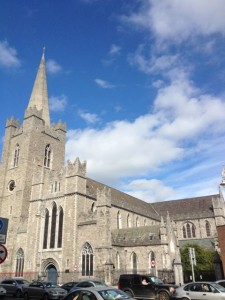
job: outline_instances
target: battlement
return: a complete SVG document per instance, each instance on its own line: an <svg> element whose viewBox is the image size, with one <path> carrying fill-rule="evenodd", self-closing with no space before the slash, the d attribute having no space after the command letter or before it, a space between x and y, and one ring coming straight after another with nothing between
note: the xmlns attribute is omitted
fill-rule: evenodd
<svg viewBox="0 0 225 300"><path fill-rule="evenodd" d="M54 124L52 125L55 131L56 129L56 131L60 130L66 133L66 123L62 123L62 122L60 119L57 124Z"/></svg>
<svg viewBox="0 0 225 300"><path fill-rule="evenodd" d="M86 162L85 160L82 164L79 159L80 158L76 158L76 159L73 164L70 160L67 161L66 172L66 176L68 177L78 175L84 177L86 177Z"/></svg>
<svg viewBox="0 0 225 300"><path fill-rule="evenodd" d="M31 116L35 116L41 119L42 119L42 114L43 110L38 110L36 106L36 105L32 107L28 107L30 108L26 109L24 119L31 117Z"/></svg>
<svg viewBox="0 0 225 300"><path fill-rule="evenodd" d="M19 120L15 120L15 119L12 115L11 118L7 119L6 126L6 127L10 127L11 126L17 128L19 127L20 121Z"/></svg>

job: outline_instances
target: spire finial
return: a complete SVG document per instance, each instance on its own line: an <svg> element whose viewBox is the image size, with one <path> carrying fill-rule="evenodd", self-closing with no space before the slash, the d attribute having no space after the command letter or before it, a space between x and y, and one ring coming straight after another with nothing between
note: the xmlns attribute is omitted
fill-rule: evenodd
<svg viewBox="0 0 225 300"><path fill-rule="evenodd" d="M46 49L44 45L43 50L42 57L46 56L45 55L45 51Z"/></svg>

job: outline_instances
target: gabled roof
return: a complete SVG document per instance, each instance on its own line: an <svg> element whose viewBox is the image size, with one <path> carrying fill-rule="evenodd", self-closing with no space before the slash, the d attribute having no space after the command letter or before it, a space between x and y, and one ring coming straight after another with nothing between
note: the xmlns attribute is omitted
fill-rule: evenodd
<svg viewBox="0 0 225 300"><path fill-rule="evenodd" d="M166 216L168 211L170 217L172 217L174 221L179 220L183 220L199 218L207 218L214 217L214 215L212 201L213 198L219 197L219 194L214 194L216 195L211 195L207 196L191 198L178 200L174 200L161 202L152 203L152 205L156 211L158 211L162 216Z"/></svg>
<svg viewBox="0 0 225 300"><path fill-rule="evenodd" d="M152 206L151 204L146 202L127 194L110 187L111 193L111 205L118 208L119 209L126 209L127 211L136 212L136 213L158 221L160 221L160 216ZM103 189L106 185L88 178L87 179L87 195L96 199L97 193L97 188L99 189Z"/></svg>

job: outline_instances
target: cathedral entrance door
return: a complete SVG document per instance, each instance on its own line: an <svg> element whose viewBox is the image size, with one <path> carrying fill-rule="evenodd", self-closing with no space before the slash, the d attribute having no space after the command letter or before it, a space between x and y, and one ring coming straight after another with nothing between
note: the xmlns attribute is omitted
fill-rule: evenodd
<svg viewBox="0 0 225 300"><path fill-rule="evenodd" d="M50 265L50 267L49 265L46 271L47 273L47 281L49 281L53 283L53 284L57 284L57 282L58 274L56 269L54 265Z"/></svg>

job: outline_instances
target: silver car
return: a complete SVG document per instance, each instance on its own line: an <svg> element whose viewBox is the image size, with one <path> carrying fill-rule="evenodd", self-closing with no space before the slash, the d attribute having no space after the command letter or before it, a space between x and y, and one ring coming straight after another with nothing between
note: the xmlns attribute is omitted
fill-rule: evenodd
<svg viewBox="0 0 225 300"><path fill-rule="evenodd" d="M83 288L79 288L69 293L64 299L65 300L115 300L119 300L117 299L124 300L135 300L132 298L124 292L118 289L110 287L104 287L95 287Z"/></svg>
<svg viewBox="0 0 225 300"><path fill-rule="evenodd" d="M7 292L5 288L2 286L0 286L0 298L4 298L6 296L6 292Z"/></svg>
<svg viewBox="0 0 225 300"><path fill-rule="evenodd" d="M194 300L192 299L199 300L203 300L201 299L210 300L225 300L225 288L218 284L213 282L192 282L179 287L176 290L174 296L175 299L190 300Z"/></svg>

